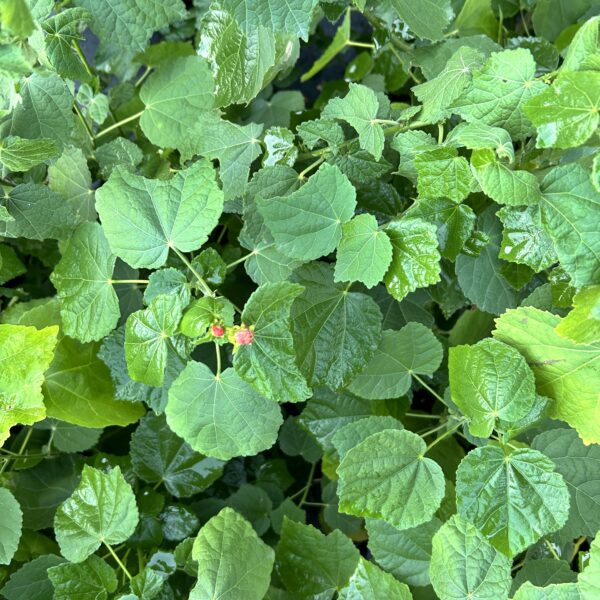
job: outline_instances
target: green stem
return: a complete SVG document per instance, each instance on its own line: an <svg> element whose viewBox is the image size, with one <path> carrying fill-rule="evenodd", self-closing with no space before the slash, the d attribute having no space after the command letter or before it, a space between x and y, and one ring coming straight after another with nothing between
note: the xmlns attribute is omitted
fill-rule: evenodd
<svg viewBox="0 0 600 600"><path fill-rule="evenodd" d="M325 159L325 158L326 157L322 156L312 163L297 175L299 180L303 180L305 178L306 174L317 167L326 160Z"/></svg>
<svg viewBox="0 0 600 600"><path fill-rule="evenodd" d="M142 115L144 111L143 110L134 114L111 125L101 131L97 135L96 133L95 139L98 139L108 133L128 123L137 119Z"/></svg>
<svg viewBox="0 0 600 600"><path fill-rule="evenodd" d="M106 547L107 548L117 564L121 569L128 579L131 580L132 576L111 546L111 545L106 542L103 542Z"/></svg>
<svg viewBox="0 0 600 600"><path fill-rule="evenodd" d="M306 501L307 496L311 486L315 471L316 467L316 462L311 464L311 468L309 474L308 480L298 506L301 508Z"/></svg>
<svg viewBox="0 0 600 600"><path fill-rule="evenodd" d="M552 555L556 560L560 560L560 557L551 543L545 538L544 537L544 542L547 547Z"/></svg>
<svg viewBox="0 0 600 600"><path fill-rule="evenodd" d="M77 104L78 103L74 103L74 108L75 112L82 123L92 143L94 142L94 135L92 130Z"/></svg>
<svg viewBox="0 0 600 600"><path fill-rule="evenodd" d="M424 381L419 375L415 373L411 373L411 375L415 380L419 382L421 386L425 388L428 392L443 404L444 404L444 402L443 398Z"/></svg>
<svg viewBox="0 0 600 600"><path fill-rule="evenodd" d="M150 73L151 69L150 68L146 68L146 69L138 79L135 83L135 87L139 87Z"/></svg>
<svg viewBox="0 0 600 600"><path fill-rule="evenodd" d="M456 424L434 440L428 445L425 452L429 452L434 446L446 438L454 434L456 430L460 428L464 423L466 419L460 419Z"/></svg>
<svg viewBox="0 0 600 600"><path fill-rule="evenodd" d="M569 562L570 563L575 559L578 553L581 546L587 539L586 535L581 535L577 540L574 545Z"/></svg>
<svg viewBox="0 0 600 600"><path fill-rule="evenodd" d="M94 76L90 66L88 62L77 41L73 41L72 46L78 56L90 78L93 78Z"/></svg>
<svg viewBox="0 0 600 600"><path fill-rule="evenodd" d="M171 247L177 255L198 281L201 290L205 296L209 296L214 297L215 295L204 279L199 275L185 255L172 245Z"/></svg>
<svg viewBox="0 0 600 600"><path fill-rule="evenodd" d="M214 341L216 353L217 369L217 378L220 378L221 370L222 366L221 363L221 358L220 347L218 343Z"/></svg>
<svg viewBox="0 0 600 600"><path fill-rule="evenodd" d="M257 253L253 252L252 252L228 264L226 268L230 269L242 263L243 263L247 260L252 256L253 256Z"/></svg>
<svg viewBox="0 0 600 600"><path fill-rule="evenodd" d="M369 43L358 42L352 41L348 41L346 44L347 46L360 48L375 49L375 44Z"/></svg>
<svg viewBox="0 0 600 600"><path fill-rule="evenodd" d="M406 412L405 416L413 418L430 419L434 419L438 420L442 418L442 416L441 415L429 414L425 414L410 412Z"/></svg>
<svg viewBox="0 0 600 600"><path fill-rule="evenodd" d="M110 282L112 284L148 284L150 280L144 279L116 279L118 280L111 279Z"/></svg>
<svg viewBox="0 0 600 600"><path fill-rule="evenodd" d="M438 145L442 145L444 138L444 124L442 123L438 123Z"/></svg>

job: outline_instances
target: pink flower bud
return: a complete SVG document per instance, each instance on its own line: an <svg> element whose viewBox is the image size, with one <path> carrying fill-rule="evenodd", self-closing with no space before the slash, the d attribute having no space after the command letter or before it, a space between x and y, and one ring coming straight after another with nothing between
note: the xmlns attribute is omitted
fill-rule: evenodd
<svg viewBox="0 0 600 600"><path fill-rule="evenodd" d="M225 330L222 326L217 325L213 325L211 329L212 333L213 336L219 338L224 336Z"/></svg>
<svg viewBox="0 0 600 600"><path fill-rule="evenodd" d="M237 344L242 345L248 345L253 343L254 335L252 331L248 329L243 329L235 332L235 340Z"/></svg>

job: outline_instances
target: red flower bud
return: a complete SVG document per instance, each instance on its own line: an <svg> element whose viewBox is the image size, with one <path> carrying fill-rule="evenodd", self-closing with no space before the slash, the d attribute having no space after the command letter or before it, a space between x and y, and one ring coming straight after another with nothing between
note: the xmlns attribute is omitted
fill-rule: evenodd
<svg viewBox="0 0 600 600"><path fill-rule="evenodd" d="M217 325L213 325L211 329L212 333L213 336L219 338L224 336L225 330L222 326Z"/></svg>
<svg viewBox="0 0 600 600"><path fill-rule="evenodd" d="M235 332L235 340L237 344L242 345L248 345L253 343L254 335L252 331L248 329L243 329Z"/></svg>

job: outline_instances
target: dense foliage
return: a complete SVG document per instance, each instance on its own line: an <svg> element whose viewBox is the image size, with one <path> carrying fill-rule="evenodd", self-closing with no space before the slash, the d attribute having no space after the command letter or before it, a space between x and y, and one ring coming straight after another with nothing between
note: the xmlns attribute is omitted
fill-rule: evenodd
<svg viewBox="0 0 600 600"><path fill-rule="evenodd" d="M80 599L306 600L598 600L600 593L600 474L600 65L598 0L193 0L0 0L0 590L6 600Z"/></svg>

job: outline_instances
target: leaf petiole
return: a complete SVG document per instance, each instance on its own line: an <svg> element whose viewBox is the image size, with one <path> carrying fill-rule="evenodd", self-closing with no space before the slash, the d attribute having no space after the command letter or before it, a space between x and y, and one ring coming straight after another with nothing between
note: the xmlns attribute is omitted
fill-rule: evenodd
<svg viewBox="0 0 600 600"><path fill-rule="evenodd" d="M132 576L126 567L111 546L111 545L104 541L103 543L109 551L112 556L119 567L123 572L128 579L131 580Z"/></svg>
<svg viewBox="0 0 600 600"><path fill-rule="evenodd" d="M429 452L434 446L443 440L452 435L466 422L466 419L462 418L453 426L445 432L430 443L427 447L425 453Z"/></svg>
<svg viewBox="0 0 600 600"><path fill-rule="evenodd" d="M201 290L205 296L215 297L215 293L211 289L206 282L194 268L190 261L189 261L185 255L172 245L172 248L177 255L198 281Z"/></svg>
<svg viewBox="0 0 600 600"><path fill-rule="evenodd" d="M106 134L122 126L139 118L144 112L144 109L134 114L111 125L97 133L94 137L96 140L102 137Z"/></svg>

